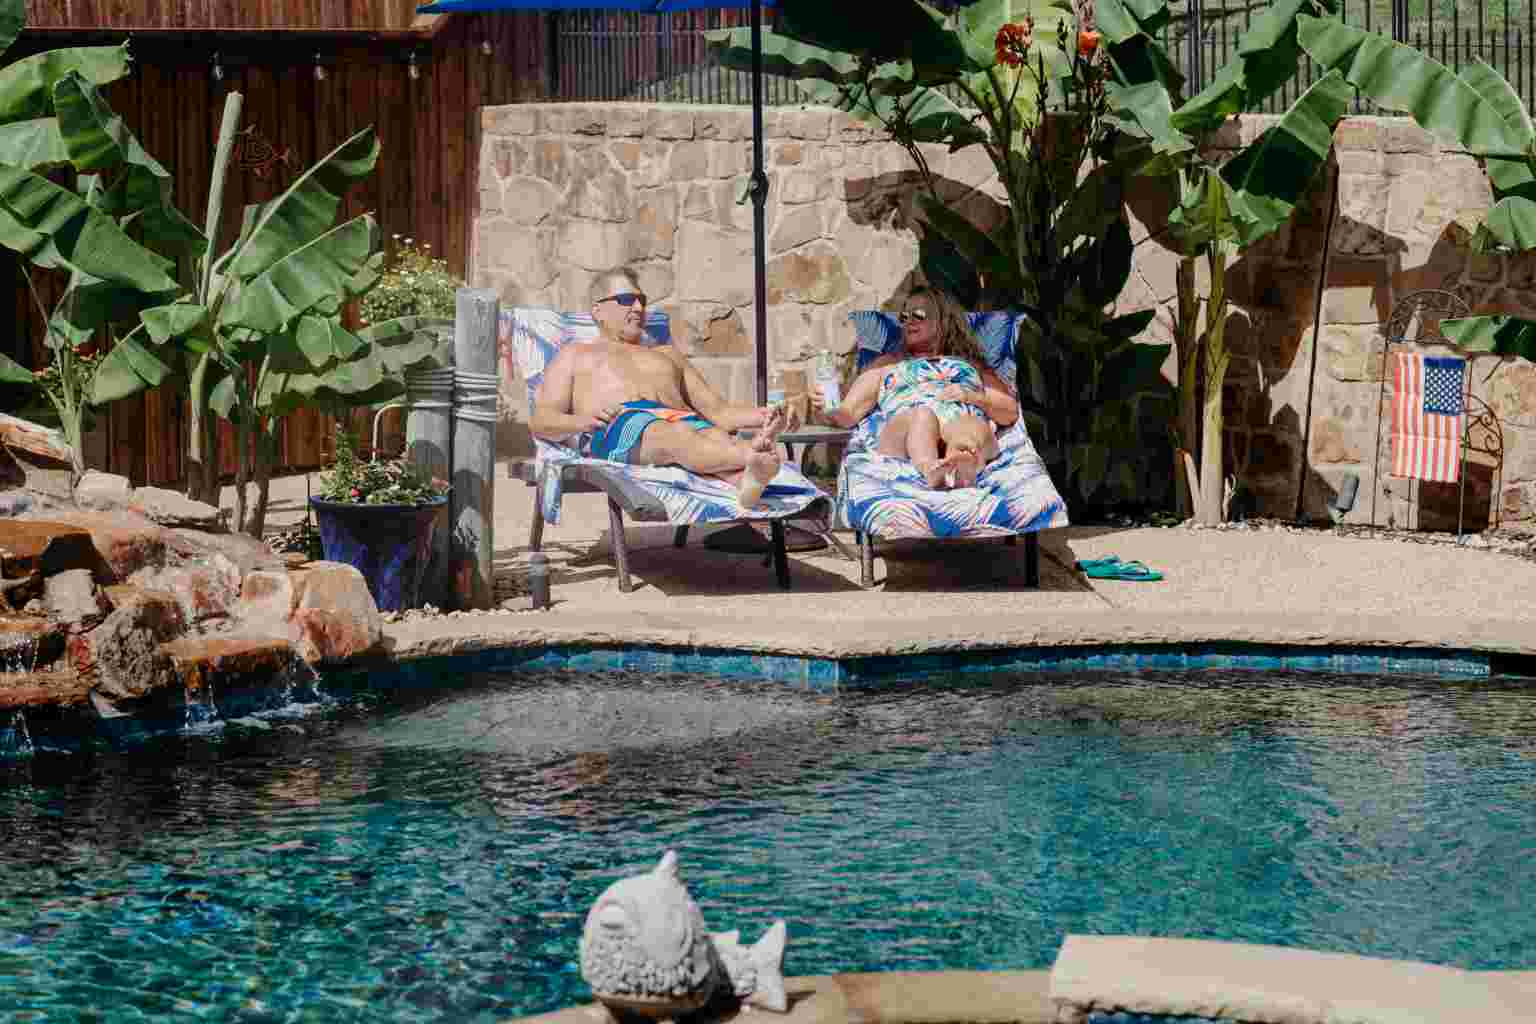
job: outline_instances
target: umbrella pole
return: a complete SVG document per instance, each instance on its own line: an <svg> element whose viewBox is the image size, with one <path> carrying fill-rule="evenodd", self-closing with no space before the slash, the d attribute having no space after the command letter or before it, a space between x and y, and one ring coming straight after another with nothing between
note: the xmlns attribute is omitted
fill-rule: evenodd
<svg viewBox="0 0 1536 1024"><path fill-rule="evenodd" d="M753 130L753 170L749 189L753 205L754 240L755 336L755 388L757 405L765 404L767 400L767 377L768 347L767 343L766 228L765 210L769 185L764 169L763 87L762 0L753 0L751 14L752 71L751 80Z"/></svg>

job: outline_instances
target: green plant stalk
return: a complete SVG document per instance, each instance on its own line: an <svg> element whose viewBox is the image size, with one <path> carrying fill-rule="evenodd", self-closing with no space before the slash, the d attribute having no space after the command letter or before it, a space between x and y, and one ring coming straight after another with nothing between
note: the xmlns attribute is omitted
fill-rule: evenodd
<svg viewBox="0 0 1536 1024"><path fill-rule="evenodd" d="M83 428L84 410L74 386L76 368L73 361L75 353L67 338L59 338L59 345L49 343L60 377L60 394L46 393L59 416L66 443L70 447L72 485L78 483L85 471L83 447ZM43 321L46 334L52 336L56 334L52 319L38 292L32 276L25 262L18 262L19 266ZM70 289L59 301L60 306L70 299L73 293Z"/></svg>
<svg viewBox="0 0 1536 1024"><path fill-rule="evenodd" d="M198 355L190 376L188 449L186 463L187 497L217 506L219 498L215 420L209 407L208 373L212 364L213 353L205 352ZM205 236L208 244L197 269L199 280L198 300L205 305L212 288L218 231L222 212L223 194L244 98L237 92L230 92L226 98L215 154L205 219ZM209 316L210 337L217 344L212 327L218 312L212 309Z"/></svg>
<svg viewBox="0 0 1536 1024"><path fill-rule="evenodd" d="M1200 352L1198 323L1200 300L1196 286L1196 255L1182 253L1176 269L1177 313L1174 332L1175 354L1178 365L1178 405L1174 456L1176 487L1180 515L1186 517L1193 513L1198 482L1187 477L1181 451L1195 452L1199 443L1198 373Z"/></svg>
<svg viewBox="0 0 1536 1024"><path fill-rule="evenodd" d="M1227 312L1225 277L1227 266L1227 244L1214 240L1208 248L1207 259L1211 277L1206 322L1205 366L1206 376L1198 520L1202 525L1213 526L1223 522L1223 464L1224 456L1222 403L1225 377L1230 359L1224 340Z"/></svg>

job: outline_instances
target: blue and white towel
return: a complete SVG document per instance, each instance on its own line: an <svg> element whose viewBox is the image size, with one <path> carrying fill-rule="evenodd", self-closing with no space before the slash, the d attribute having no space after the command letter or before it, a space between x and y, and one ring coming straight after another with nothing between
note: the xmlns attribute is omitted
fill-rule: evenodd
<svg viewBox="0 0 1536 1024"><path fill-rule="evenodd" d="M667 512L669 521L679 525L751 519L769 520L802 513L827 496L795 467L787 463L765 490L761 504L746 510L736 501L736 489L717 478L698 475L680 467L628 465L600 459L585 459L577 453L577 435L556 443L535 438L537 462L543 478L543 510L546 521L558 524L562 494L562 467L585 463L623 474L657 497ZM591 315L546 309L517 307L502 312L499 327L499 355L505 375L515 366L527 382L530 415L545 369L565 344L592 341L599 333ZM670 342L670 322L665 313L647 312L645 344L658 345Z"/></svg>
<svg viewBox="0 0 1536 1024"><path fill-rule="evenodd" d="M1033 445L1022 418L998 437L1001 453L984 468L973 487L942 490L931 489L911 461L880 455L875 450L885 418L877 409L856 427L840 470L835 515L837 524L884 538L972 537L1024 533L1068 525L1067 508ZM1003 312L967 314L989 364L1010 387L1014 380L1013 337L1020 315ZM868 309L848 315L857 335L856 370L861 371L882 354L899 351L902 331L894 315Z"/></svg>

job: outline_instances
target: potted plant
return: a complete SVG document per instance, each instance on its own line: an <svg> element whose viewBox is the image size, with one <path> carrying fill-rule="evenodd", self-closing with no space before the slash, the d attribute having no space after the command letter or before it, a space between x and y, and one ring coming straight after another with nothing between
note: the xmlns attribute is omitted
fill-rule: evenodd
<svg viewBox="0 0 1536 1024"><path fill-rule="evenodd" d="M439 513L447 505L449 485L444 480L424 477L416 468L399 459L366 461L358 458L352 433L338 425L336 456L331 470L320 478L320 493L308 499L317 516L324 559L350 564L361 572L380 611L397 611L418 606L422 579L432 555L434 534Z"/></svg>

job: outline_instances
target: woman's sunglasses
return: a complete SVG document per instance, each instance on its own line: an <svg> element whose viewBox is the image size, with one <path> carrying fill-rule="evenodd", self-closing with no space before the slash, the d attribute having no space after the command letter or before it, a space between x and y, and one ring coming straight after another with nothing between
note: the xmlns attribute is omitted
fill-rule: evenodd
<svg viewBox="0 0 1536 1024"><path fill-rule="evenodd" d="M898 321L904 325L914 322L919 323L925 323L928 319L928 314L926 310L920 310L903 311L898 314Z"/></svg>
<svg viewBox="0 0 1536 1024"><path fill-rule="evenodd" d="M611 300L623 307L629 307L637 303L642 306L647 306L647 298L643 293L631 292L621 292L599 299L598 304Z"/></svg>

